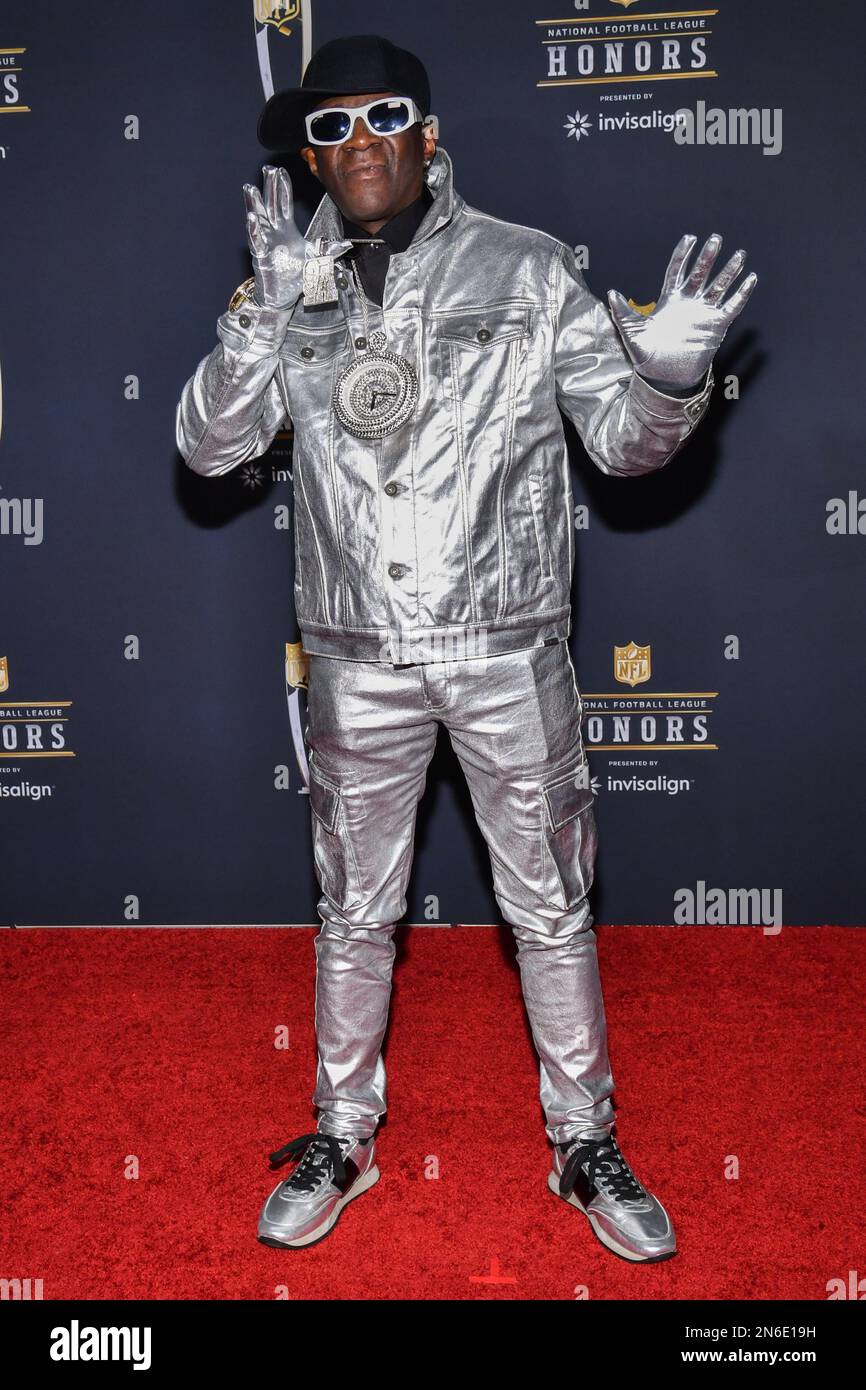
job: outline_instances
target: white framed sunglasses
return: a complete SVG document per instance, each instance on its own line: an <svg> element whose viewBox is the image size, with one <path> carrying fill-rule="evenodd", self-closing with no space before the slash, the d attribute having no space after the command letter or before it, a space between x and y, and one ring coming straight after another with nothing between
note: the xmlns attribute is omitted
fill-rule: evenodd
<svg viewBox="0 0 866 1390"><path fill-rule="evenodd" d="M342 144L352 134L356 118L362 117L372 133L383 135L398 134L419 121L431 126L434 137L438 139L438 118L433 115L424 116L414 101L409 97L398 96L377 99L362 106L351 107L331 106L308 113L305 117L306 131L310 145L330 146Z"/></svg>

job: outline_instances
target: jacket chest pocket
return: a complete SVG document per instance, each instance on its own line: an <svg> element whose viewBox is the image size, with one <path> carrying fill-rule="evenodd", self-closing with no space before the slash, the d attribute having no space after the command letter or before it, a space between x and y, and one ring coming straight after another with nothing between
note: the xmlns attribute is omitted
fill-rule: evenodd
<svg viewBox="0 0 866 1390"><path fill-rule="evenodd" d="M316 327L290 323L280 350L280 355L286 381L292 418L303 416L310 403L315 401L319 406L330 396L337 371L343 366L350 347L349 328L344 320L337 325Z"/></svg>
<svg viewBox="0 0 866 1390"><path fill-rule="evenodd" d="M532 310L530 305L511 304L450 311L435 318L436 349L443 392L447 398L473 409L490 408L501 402L511 402L521 394L525 377L526 358L532 331Z"/></svg>

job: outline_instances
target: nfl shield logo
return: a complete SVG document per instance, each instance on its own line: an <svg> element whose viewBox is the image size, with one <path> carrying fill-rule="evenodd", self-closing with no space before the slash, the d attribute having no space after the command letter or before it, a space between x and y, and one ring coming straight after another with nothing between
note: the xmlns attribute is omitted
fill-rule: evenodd
<svg viewBox="0 0 866 1390"><path fill-rule="evenodd" d="M615 679L622 683L626 683L633 687L650 679L651 673L651 646L638 646L633 642L621 647L614 646L614 663Z"/></svg>

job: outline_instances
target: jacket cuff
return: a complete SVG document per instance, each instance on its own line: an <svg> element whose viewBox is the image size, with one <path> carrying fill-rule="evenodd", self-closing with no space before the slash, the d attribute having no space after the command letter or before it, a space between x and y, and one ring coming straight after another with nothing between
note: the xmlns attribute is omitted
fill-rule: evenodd
<svg viewBox="0 0 866 1390"><path fill-rule="evenodd" d="M249 282L245 282L232 296L228 308L220 317L220 336L224 344L237 352L255 358L263 358L278 353L296 305L278 308L271 306L260 306L251 296L251 291L243 293Z"/></svg>
<svg viewBox="0 0 866 1390"><path fill-rule="evenodd" d="M687 386L679 386L669 382L648 377L645 373L638 373L645 382L661 393L675 398L682 399L690 398L699 392L704 386L706 379L706 373L697 381Z"/></svg>
<svg viewBox="0 0 866 1390"><path fill-rule="evenodd" d="M706 411L715 382L711 366L707 372L706 380L697 390L694 395L687 397L676 397L667 395L653 387L634 369L630 389L632 397L648 414L667 421L676 421L685 418L694 426Z"/></svg>

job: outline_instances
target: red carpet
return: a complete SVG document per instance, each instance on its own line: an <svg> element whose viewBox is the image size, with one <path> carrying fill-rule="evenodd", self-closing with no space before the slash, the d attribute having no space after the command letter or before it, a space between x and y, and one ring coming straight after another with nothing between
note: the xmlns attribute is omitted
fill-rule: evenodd
<svg viewBox="0 0 866 1390"><path fill-rule="evenodd" d="M537 1096L537 1070L507 928L401 929L387 1051L390 1110L379 1132L380 1183L345 1210L331 1236L308 1251L278 1251L254 1240L258 1208L279 1177L268 1169L266 1153L316 1125L310 1101L314 1080L314 929L176 930L143 929L6 931L2 940L2 1277L42 1279L45 1299L274 1299L284 1286L291 1299L572 1299L582 1285L592 1298L827 1299L827 1281L864 1268L863 931L841 928L793 928L765 937L759 928L598 928L621 1145L639 1177L661 1197L677 1225L681 1254L657 1266L631 1266L601 1248L582 1216L546 1190L549 1149ZM289 1050L272 1045L281 1024L289 1029ZM438 1157L439 1179L424 1178L430 1154ZM140 1161L137 1181L123 1176L132 1154ZM724 1176L732 1154L740 1162L737 1181Z"/></svg>

